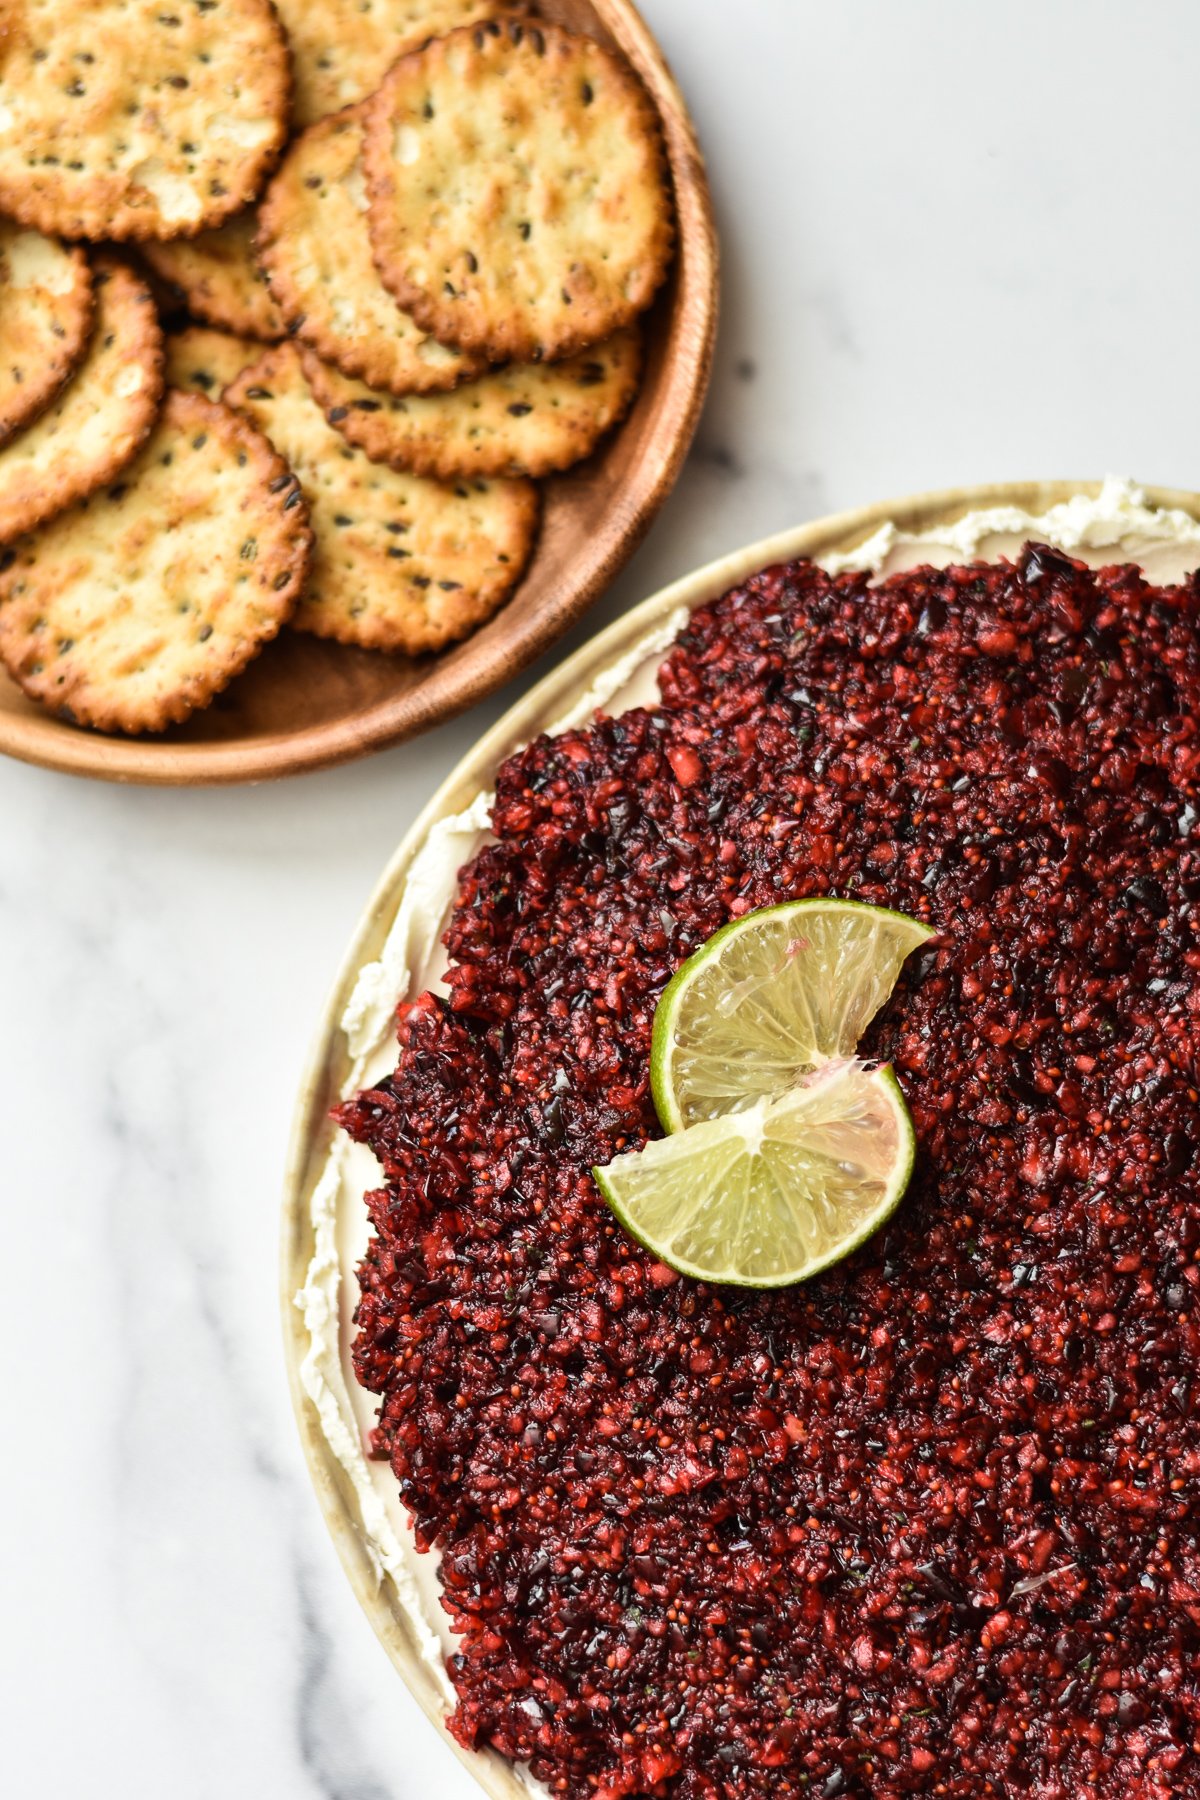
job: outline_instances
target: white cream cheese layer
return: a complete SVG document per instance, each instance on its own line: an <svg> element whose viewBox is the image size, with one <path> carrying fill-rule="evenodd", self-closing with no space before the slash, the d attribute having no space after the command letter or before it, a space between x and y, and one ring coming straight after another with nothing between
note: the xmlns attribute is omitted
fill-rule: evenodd
<svg viewBox="0 0 1200 1800"><path fill-rule="evenodd" d="M419 1554L389 1466L368 1460L363 1447L375 1418L375 1400L354 1381L351 1357L356 1268L366 1249L370 1230L362 1195L380 1182L379 1166L366 1148L338 1138L310 1198L315 1250L304 1287L296 1296L310 1340L300 1375L330 1446L354 1486L369 1547L381 1579L390 1581L450 1699L452 1692L442 1661L455 1642L438 1599L437 1556ZM1149 508L1140 489L1120 478L1109 478L1096 498L1079 495L1037 517L1007 506L977 511L929 535L906 533L887 523L856 549L818 559L832 573L857 568L882 576L911 566L1009 555L1029 538L1050 543L1094 564L1135 559L1153 581L1174 581L1200 564L1200 524L1187 513ZM481 793L464 812L435 823L413 863L381 956L361 969L341 1023L353 1065L344 1087L346 1097L391 1071L395 1062L393 1016L399 1001L441 984L446 964L440 940L454 902L458 871L487 840L493 794ZM618 713L657 701L657 664L689 616L681 607L603 674L553 728L555 732L583 725L599 708Z"/></svg>
<svg viewBox="0 0 1200 1800"><path fill-rule="evenodd" d="M1181 510L1155 509L1147 505L1142 490L1123 477L1109 476L1096 497L1078 494L1037 516L1008 505L977 511L927 534L905 532L888 522L850 552L830 554L817 560L831 574L854 568L884 575L923 564L938 566L977 559L990 560L1015 553L1029 539L1046 542L1096 566L1116 560L1137 560L1150 580L1162 583L1176 580L1196 566L1198 558L1187 556L1187 549L1200 546L1200 522Z"/></svg>
<svg viewBox="0 0 1200 1800"><path fill-rule="evenodd" d="M355 1383L351 1359L352 1319L357 1293L354 1273L367 1247L370 1232L362 1195L379 1184L380 1168L369 1151L340 1135L335 1140L309 1201L315 1246L304 1286L295 1296L310 1343L299 1374L331 1449L351 1480L359 1505L366 1542L379 1578L391 1581L402 1606L411 1619L423 1655L435 1669L450 1704L454 1697L443 1663L455 1640L438 1596L437 1555L419 1553L390 1468L367 1457L364 1446L375 1417L375 1400ZM395 1061L394 1015L399 1001L431 989L442 990L446 961L441 941L454 902L458 872L488 840L493 794L486 790L461 813L437 820L413 861L380 957L361 968L340 1022L352 1063L342 1091L346 1098L392 1071ZM658 701L656 674L660 658L687 621L687 610L680 608L596 679L592 686L550 729L552 735L587 723L598 709L624 710Z"/></svg>

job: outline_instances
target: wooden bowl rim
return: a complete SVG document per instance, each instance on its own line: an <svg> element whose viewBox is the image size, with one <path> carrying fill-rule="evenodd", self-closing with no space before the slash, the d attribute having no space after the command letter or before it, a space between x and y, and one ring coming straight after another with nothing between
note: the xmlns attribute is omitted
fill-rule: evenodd
<svg viewBox="0 0 1200 1800"><path fill-rule="evenodd" d="M529 1790L495 1752L466 1752L446 1730L444 1695L420 1650L409 1619L392 1587L377 1580L353 1488L325 1438L299 1376L309 1339L295 1301L313 1254L310 1196L335 1135L327 1112L351 1067L339 1021L361 967L377 958L399 905L408 871L432 827L492 788L496 769L510 753L567 713L601 675L679 609L695 610L762 567L800 555L817 556L853 548L889 520L908 532L928 530L985 507L1016 506L1036 515L1076 494L1097 495L1101 482L1053 480L982 484L890 500L813 521L753 543L695 570L631 609L552 670L485 732L432 796L391 857L360 919L326 1002L304 1073L291 1132L284 1183L281 1242L281 1309L289 1386L306 1462L323 1516L355 1595L402 1678L431 1721L491 1800L529 1800ZM1200 492L1145 486L1146 503L1157 508L1176 508L1200 518Z"/></svg>
<svg viewBox="0 0 1200 1800"><path fill-rule="evenodd" d="M468 657L447 674L444 658L433 659L423 680L358 712L326 722L248 740L196 741L108 736L71 726L45 710L0 715L0 753L64 773L123 783L165 786L221 785L277 779L350 761L431 729L469 708L529 666L598 599L639 544L676 481L695 432L711 374L718 310L718 243L705 167L688 108L655 38L631 0L587 0L599 28L609 34L642 79L659 113L674 190L680 286L673 302L674 315L685 309L690 327L670 363L658 405L676 415L674 434L613 485L609 512L614 521L614 536L594 543L585 577L553 588L519 635L475 660Z"/></svg>

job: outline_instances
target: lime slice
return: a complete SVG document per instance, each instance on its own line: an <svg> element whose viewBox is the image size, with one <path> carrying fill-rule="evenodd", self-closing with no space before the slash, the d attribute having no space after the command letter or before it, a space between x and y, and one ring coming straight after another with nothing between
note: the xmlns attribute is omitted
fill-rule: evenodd
<svg viewBox="0 0 1200 1800"><path fill-rule="evenodd" d="M828 1060L851 1057L867 1025L890 995L905 958L935 933L907 915L846 900L811 899L754 911L722 928L683 964L662 994L655 1015L651 1052L652 1093L661 1122L669 1133L741 1109L765 1097L779 1097Z"/></svg>
<svg viewBox="0 0 1200 1800"><path fill-rule="evenodd" d="M761 1098L740 1110L694 1125L593 1170L605 1198L622 1225L659 1259L687 1276L722 1284L777 1288L808 1278L853 1251L891 1215L910 1179L915 1149L912 1121L891 1068L832 1061L779 1099Z"/></svg>

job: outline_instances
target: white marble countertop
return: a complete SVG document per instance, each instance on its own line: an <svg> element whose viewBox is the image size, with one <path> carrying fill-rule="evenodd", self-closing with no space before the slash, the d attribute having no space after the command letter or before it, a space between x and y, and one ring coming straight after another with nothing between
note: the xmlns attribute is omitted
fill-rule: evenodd
<svg viewBox="0 0 1200 1800"><path fill-rule="evenodd" d="M0 1189L7 1451L0 1507L5 1791L26 1800L82 1794L102 1800L424 1800L466 1800L476 1789L416 1711L348 1591L310 1490L287 1403L276 1303L277 1199L292 1097L321 1000L376 873L433 785L517 689L463 720L370 762L268 789L177 793L105 787L0 763L0 1065L5 1151ZM724 247L723 317L712 396L692 458L656 529L591 621L596 625L703 559L824 511L932 486L1018 475L1097 475L1109 470L1200 488L1200 383L1197 65L1200 15L1190 0L1018 0L987 8L958 1L644 0L695 114L710 163Z"/></svg>

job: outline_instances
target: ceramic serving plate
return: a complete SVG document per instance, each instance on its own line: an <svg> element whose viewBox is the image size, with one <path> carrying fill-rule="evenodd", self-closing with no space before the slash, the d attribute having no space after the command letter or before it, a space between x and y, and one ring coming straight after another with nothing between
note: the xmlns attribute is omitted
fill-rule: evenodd
<svg viewBox="0 0 1200 1800"><path fill-rule="evenodd" d="M540 0L540 14L620 49L640 76L659 111L674 191L677 243L669 278L647 317L646 367L630 417L586 462L543 483L543 522L533 558L518 591L498 615L462 644L423 659L366 652L286 631L210 707L185 724L153 737L119 738L73 728L25 698L0 670L0 752L60 770L109 780L164 785L216 784L269 779L346 761L422 732L474 704L528 665L582 614L628 559L670 491L690 444L708 383L717 316L717 246L704 167L686 106L656 43L630 0Z"/></svg>
<svg viewBox="0 0 1200 1800"><path fill-rule="evenodd" d="M694 610L765 564L801 555L822 556L856 547L888 519L905 531L926 535L971 511L1007 504L1036 515L1076 494L1096 494L1097 483L1024 482L973 487L891 501L817 521L744 548L691 574L643 603L601 633L533 688L483 737L438 790L402 842L365 910L329 997L303 1083L293 1129L283 1206L282 1299L286 1354L295 1409L305 1454L322 1510L350 1583L394 1664L436 1727L445 1734L446 1690L428 1653L429 1641L393 1581L377 1574L361 1498L326 1438L300 1372L311 1341L294 1297L305 1284L316 1246L311 1201L335 1135L327 1113L351 1079L352 1059L340 1023L360 969L378 959L401 902L414 859L437 822L460 813L493 787L496 769L510 753L577 707L597 681L682 608ZM503 1760L491 1753L469 1755L449 1740L491 1800L529 1800L529 1789ZM352 1256L340 1251L338 1306L342 1367L347 1370L356 1288ZM1147 488L1146 502L1200 516L1200 494ZM372 1397L362 1396L358 1426L372 1415ZM358 1209L358 1195L349 1195L344 1205Z"/></svg>

